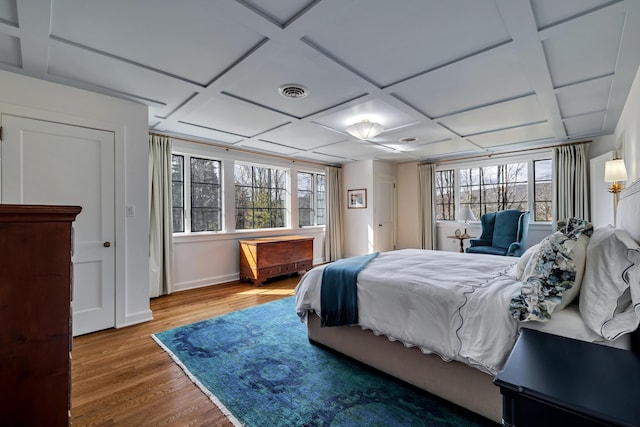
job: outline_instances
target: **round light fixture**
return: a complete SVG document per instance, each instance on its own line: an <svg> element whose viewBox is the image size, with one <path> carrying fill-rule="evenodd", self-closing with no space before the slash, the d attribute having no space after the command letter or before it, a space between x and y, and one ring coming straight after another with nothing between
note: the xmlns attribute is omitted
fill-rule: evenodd
<svg viewBox="0 0 640 427"><path fill-rule="evenodd" d="M401 143L414 143L418 141L420 139L416 137L404 137L397 140Z"/></svg>
<svg viewBox="0 0 640 427"><path fill-rule="evenodd" d="M371 122L365 119L359 122L350 125L345 129L347 133L361 140L367 140L374 137L378 135L384 131L384 127L379 123Z"/></svg>

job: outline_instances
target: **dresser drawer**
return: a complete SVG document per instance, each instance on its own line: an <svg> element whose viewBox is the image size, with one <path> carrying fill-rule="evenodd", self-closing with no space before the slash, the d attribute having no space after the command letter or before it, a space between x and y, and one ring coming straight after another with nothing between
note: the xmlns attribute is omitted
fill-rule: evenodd
<svg viewBox="0 0 640 427"><path fill-rule="evenodd" d="M307 271L311 269L312 267L312 261L310 260L304 260L306 261L297 262L296 265L295 271Z"/></svg>
<svg viewBox="0 0 640 427"><path fill-rule="evenodd" d="M282 274L282 266L271 266L273 267L263 268L258 270L258 277L262 277L266 278Z"/></svg>

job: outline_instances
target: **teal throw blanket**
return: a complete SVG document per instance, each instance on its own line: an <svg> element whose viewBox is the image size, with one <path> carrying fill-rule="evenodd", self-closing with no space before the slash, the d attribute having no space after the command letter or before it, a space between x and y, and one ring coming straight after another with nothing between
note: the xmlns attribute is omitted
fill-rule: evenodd
<svg viewBox="0 0 640 427"><path fill-rule="evenodd" d="M325 267L323 273L321 287L321 326L336 326L356 324L358 320L357 289L356 285L359 272L372 260L380 253L376 252L371 254L343 259L333 262Z"/></svg>

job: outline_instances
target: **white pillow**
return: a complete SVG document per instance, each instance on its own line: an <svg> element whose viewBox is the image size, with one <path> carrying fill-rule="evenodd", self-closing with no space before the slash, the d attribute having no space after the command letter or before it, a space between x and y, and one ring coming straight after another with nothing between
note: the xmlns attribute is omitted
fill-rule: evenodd
<svg viewBox="0 0 640 427"><path fill-rule="evenodd" d="M579 304L581 314L586 325L595 332L607 339L612 340L623 334L637 329L640 322L640 247L624 230L607 226L596 229L587 248L587 258Z"/></svg>
<svg viewBox="0 0 640 427"><path fill-rule="evenodd" d="M563 292L560 304L555 307L554 311L559 311L563 309L577 297L581 288L586 261L586 252L589 241L589 237L583 234L581 234L576 241L570 240L565 243L567 246L568 252L575 265L575 278L573 286Z"/></svg>
<svg viewBox="0 0 640 427"><path fill-rule="evenodd" d="M519 259L512 272L512 276L517 280L522 280L522 278L525 268L531 257L538 249L540 244L539 243L532 246L525 251Z"/></svg>

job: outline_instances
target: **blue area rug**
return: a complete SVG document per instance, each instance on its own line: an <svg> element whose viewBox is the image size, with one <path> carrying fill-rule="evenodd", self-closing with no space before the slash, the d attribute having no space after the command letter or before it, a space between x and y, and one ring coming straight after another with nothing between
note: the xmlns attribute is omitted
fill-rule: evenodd
<svg viewBox="0 0 640 427"><path fill-rule="evenodd" d="M481 417L349 359L310 344L307 338L305 326L295 313L294 296L152 335L156 340L236 425L259 426L498 426Z"/></svg>

